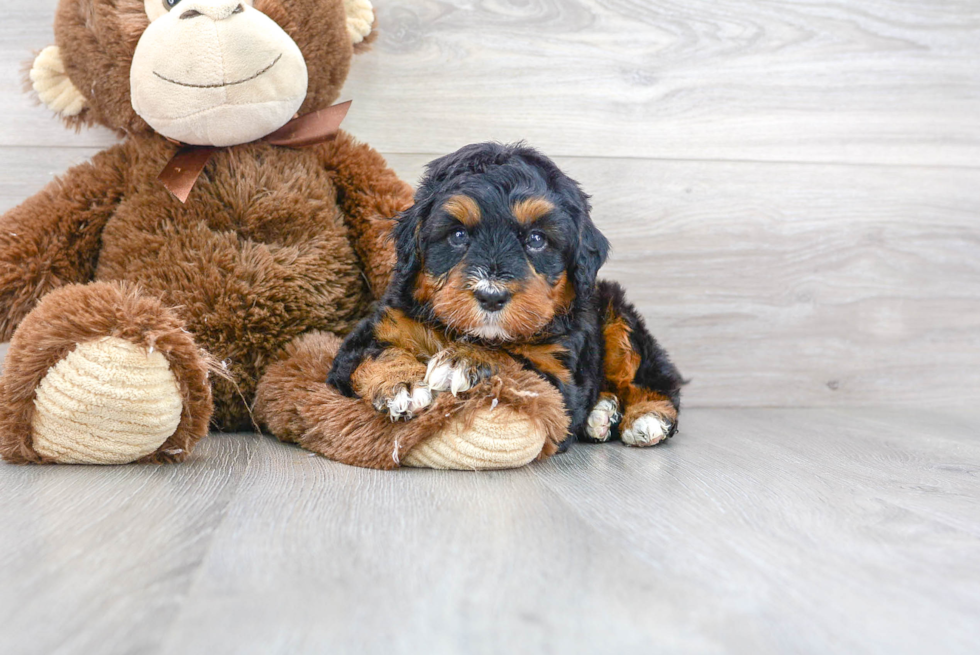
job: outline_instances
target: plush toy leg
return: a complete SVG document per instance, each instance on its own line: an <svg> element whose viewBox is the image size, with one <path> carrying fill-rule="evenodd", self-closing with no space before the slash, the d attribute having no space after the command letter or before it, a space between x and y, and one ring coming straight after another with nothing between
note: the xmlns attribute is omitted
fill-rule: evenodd
<svg viewBox="0 0 980 655"><path fill-rule="evenodd" d="M410 420L392 421L388 413L378 412L368 399L346 398L325 382L341 340L331 334L315 333L294 340L278 362L270 366L259 385L255 410L260 421L281 440L293 442L336 461L369 468L392 469L401 466L472 470L514 468L552 455L567 434L568 422L559 392L535 374L520 369L516 364L458 397L446 392L437 396L429 407Z"/></svg>
<svg viewBox="0 0 980 655"><path fill-rule="evenodd" d="M439 434L420 443L402 458L402 464L409 467L463 470L485 470L515 468L528 464L541 457L549 441L546 429L536 423L532 418L513 408L499 406L493 411L488 410L475 412L469 421L451 421Z"/></svg>
<svg viewBox="0 0 980 655"><path fill-rule="evenodd" d="M46 296L19 326L13 337L0 380L0 455L14 463L58 463L119 464L133 462L168 462L184 460L198 440L207 434L212 408L207 361L177 317L155 299L143 297L132 287L109 283L66 286Z"/></svg>

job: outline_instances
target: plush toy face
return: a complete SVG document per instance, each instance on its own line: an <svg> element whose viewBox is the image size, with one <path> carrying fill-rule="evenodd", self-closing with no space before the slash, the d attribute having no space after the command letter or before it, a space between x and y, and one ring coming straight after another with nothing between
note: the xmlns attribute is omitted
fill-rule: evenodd
<svg viewBox="0 0 980 655"><path fill-rule="evenodd" d="M273 132L290 120L303 104L307 94L307 69L304 56L296 44L281 27L245 0L144 0L148 17L152 22L142 35L135 50L130 76L133 108L154 130L165 136L188 144L226 146L253 141Z"/></svg>
<svg viewBox="0 0 980 655"><path fill-rule="evenodd" d="M370 0L61 0L55 23L56 45L42 51L30 74L38 96L72 126L99 124L127 134L155 131L179 141L196 145L226 146L254 141L273 132L295 116L324 108L335 101L346 78L352 54L370 36L374 15Z"/></svg>

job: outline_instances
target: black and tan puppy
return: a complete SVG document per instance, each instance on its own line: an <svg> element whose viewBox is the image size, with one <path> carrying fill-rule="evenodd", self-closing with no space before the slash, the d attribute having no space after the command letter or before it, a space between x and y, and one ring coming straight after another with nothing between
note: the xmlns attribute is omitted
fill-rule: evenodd
<svg viewBox="0 0 980 655"><path fill-rule="evenodd" d="M327 381L347 395L365 397L393 419L408 419L427 409L435 392L461 394L494 374L501 359L513 359L544 377L560 389L570 421L570 437L602 442L618 435L627 445L646 446L661 442L676 431L682 378L615 282L596 282L597 273L608 255L609 243L591 221L588 196L548 158L523 145L477 144L430 163L416 196L416 204L401 216L395 232L398 261L391 283L374 315L361 323L342 345Z"/></svg>

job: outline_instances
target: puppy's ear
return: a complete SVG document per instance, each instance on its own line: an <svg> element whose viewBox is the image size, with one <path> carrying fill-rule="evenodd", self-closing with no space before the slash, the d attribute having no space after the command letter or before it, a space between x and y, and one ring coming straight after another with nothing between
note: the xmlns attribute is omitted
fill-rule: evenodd
<svg viewBox="0 0 980 655"><path fill-rule="evenodd" d="M575 249L573 259L569 266L577 302L584 303L590 299L595 289L598 271L606 261L609 255L610 245L607 239L594 224L587 210L588 206L587 200L585 206L586 212L580 215L579 226L578 243Z"/></svg>
<svg viewBox="0 0 980 655"><path fill-rule="evenodd" d="M426 206L431 203L421 202L417 197L415 205L401 213L394 228L393 233L397 257L392 286L398 286L402 287L410 283L411 278L421 269L421 247L420 234L422 218L428 210Z"/></svg>
<svg viewBox="0 0 980 655"><path fill-rule="evenodd" d="M610 245L608 240L595 225L591 217L591 205L589 196L584 192L579 184L560 171L552 161L546 160L551 168L551 184L558 190L562 203L573 218L577 231L577 245L572 250L572 259L568 265L576 295L576 301L580 306L590 299L594 291L599 270L607 260L610 250Z"/></svg>

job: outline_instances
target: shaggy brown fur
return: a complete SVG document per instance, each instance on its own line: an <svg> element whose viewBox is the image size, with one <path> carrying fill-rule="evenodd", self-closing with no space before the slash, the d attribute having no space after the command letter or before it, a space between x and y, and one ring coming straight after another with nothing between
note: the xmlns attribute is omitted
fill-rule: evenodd
<svg viewBox="0 0 980 655"><path fill-rule="evenodd" d="M99 154L90 162L76 167L61 179L51 183L39 193L2 216L0 235L0 341L9 341L18 325L46 293L66 284L87 282L93 279L98 259L102 228L116 209L125 189L126 153L118 147Z"/></svg>
<svg viewBox="0 0 980 655"><path fill-rule="evenodd" d="M515 363L506 364L500 372L459 397L442 393L425 412L408 422L392 422L366 402L346 397L324 382L341 341L329 334L310 334L298 339L288 347L284 357L269 368L257 391L256 416L278 437L338 461L364 467L383 469L397 469L402 456L427 438L440 433L456 420L467 421L489 408L495 400L529 417L548 434L548 440L539 458L544 459L554 454L567 433L568 423L561 397L555 388L532 372L523 370Z"/></svg>
<svg viewBox="0 0 980 655"><path fill-rule="evenodd" d="M606 383L614 390L627 388L633 383L641 361L640 356L632 346L630 340L631 330L624 319L613 313L611 308L603 325L603 333L606 349L603 362Z"/></svg>
<svg viewBox="0 0 980 655"><path fill-rule="evenodd" d="M178 429L157 452L145 458L144 462L171 462L184 460L197 442L207 434L212 404L207 357L196 346L192 337L182 329L182 322L159 301L142 296L133 285L113 283L96 283L88 285L70 285L47 295L14 336L0 385L0 456L14 463L43 463L45 459L33 451L31 433L36 388L48 371L79 344L110 336L124 339L148 349L152 348L165 356L176 379L185 408Z"/></svg>
<svg viewBox="0 0 980 655"><path fill-rule="evenodd" d="M346 333L386 286L396 256L388 238L393 217L412 204L412 189L396 177L378 153L342 132L330 142L301 150L254 143L216 150L185 205L176 200L156 178L179 147L154 133L131 109L129 71L135 45L148 22L142 0L61 0L54 30L71 81L88 96L89 106L71 125L101 124L129 137L124 142L76 168L0 219L0 339L8 339L19 325L11 350L2 383L24 402L56 358L42 358L22 352L39 339L64 340L48 352L70 353L79 337L70 330L45 331L44 321L31 320L30 312L48 294L65 285L105 281L129 283L125 295L135 304L137 295L186 330L195 344L224 366L228 379L214 379L214 426L228 430L253 429L250 406L266 366L295 338L316 329ZM348 70L353 51L346 31L343 0L256 0L255 6L282 26L301 48L310 71L309 94L300 113L322 109L335 101ZM74 288L58 300L64 322L86 326L85 339L114 333L141 334L136 324L126 326L127 312L119 309L116 323L91 323L86 293ZM15 402L0 402L0 427L4 453L21 462L39 460L31 454L29 414ZM186 404L196 427L211 415L210 405Z"/></svg>
<svg viewBox="0 0 980 655"><path fill-rule="evenodd" d="M337 193L337 204L346 221L352 243L374 297L381 297L388 284L396 257L390 238L393 218L412 204L412 189L389 169L385 160L379 153L365 145L358 145L352 137L342 132L338 138L310 150L330 176Z"/></svg>

